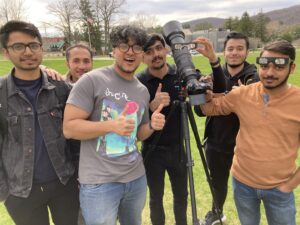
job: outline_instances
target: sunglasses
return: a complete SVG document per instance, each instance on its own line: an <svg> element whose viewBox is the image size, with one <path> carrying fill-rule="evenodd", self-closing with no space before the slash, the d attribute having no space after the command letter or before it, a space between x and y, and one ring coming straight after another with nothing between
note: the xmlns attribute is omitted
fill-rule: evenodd
<svg viewBox="0 0 300 225"><path fill-rule="evenodd" d="M256 59L256 63L260 65L266 66L267 65L270 63L272 63L277 66L284 66L290 63L290 62L294 62L293 61L289 59L291 58L275 57L257 57Z"/></svg>

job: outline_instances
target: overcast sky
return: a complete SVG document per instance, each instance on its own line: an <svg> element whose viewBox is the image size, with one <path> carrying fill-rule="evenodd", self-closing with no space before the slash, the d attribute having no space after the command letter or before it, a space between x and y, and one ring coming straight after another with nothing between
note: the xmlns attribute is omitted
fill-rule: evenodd
<svg viewBox="0 0 300 225"><path fill-rule="evenodd" d="M227 18L230 16L241 16L243 12L247 11L251 15L257 14L262 9L264 13L272 10L286 8L295 5L300 4L300 0L226 0L180 0L176 1L172 0L126 0L126 3L123 7L123 12L122 16L133 16L137 14L146 14L155 15L158 20L158 24L162 25L171 20L176 20L183 22L199 18L212 17ZM46 6L52 0L26 0L28 10L28 20L39 26L40 22L54 19L47 11Z"/></svg>

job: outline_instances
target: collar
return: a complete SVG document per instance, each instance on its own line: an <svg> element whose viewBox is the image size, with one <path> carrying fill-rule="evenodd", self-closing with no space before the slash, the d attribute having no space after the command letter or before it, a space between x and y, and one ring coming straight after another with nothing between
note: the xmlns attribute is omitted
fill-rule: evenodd
<svg viewBox="0 0 300 225"><path fill-rule="evenodd" d="M253 74L254 69L256 72L256 66L254 64L250 64L246 61L245 60L244 65L243 69L240 72L233 76L230 75L227 69L227 63L225 63L222 67L222 68L224 72L225 77L230 80L236 80L240 79L240 77L250 74Z"/></svg>
<svg viewBox="0 0 300 225"><path fill-rule="evenodd" d="M13 68L11 72L7 75L7 89L8 97L9 97L20 92L20 91L17 87L14 82L13 77L15 73L15 68ZM41 70L41 76L43 76L42 82L42 86L41 89L51 90L51 89L55 88L55 84L54 86L48 79L48 75Z"/></svg>
<svg viewBox="0 0 300 225"><path fill-rule="evenodd" d="M288 84L283 87L278 89L277 88L275 89L271 89L269 90L264 88L262 82L259 82L260 88L259 86L259 91L261 95L267 94L268 95L275 98L282 97L291 87L291 85L287 83Z"/></svg>
<svg viewBox="0 0 300 225"><path fill-rule="evenodd" d="M173 65L167 64L168 68L168 74L167 72L166 76L170 75L173 76L177 76L177 70L175 65ZM158 79L160 78L155 77L150 73L148 68L143 72L146 76L146 82L147 82L154 79Z"/></svg>
<svg viewBox="0 0 300 225"><path fill-rule="evenodd" d="M71 71L68 71L65 76L66 77L65 81L71 84L74 84L76 82L73 82L72 76L70 72Z"/></svg>

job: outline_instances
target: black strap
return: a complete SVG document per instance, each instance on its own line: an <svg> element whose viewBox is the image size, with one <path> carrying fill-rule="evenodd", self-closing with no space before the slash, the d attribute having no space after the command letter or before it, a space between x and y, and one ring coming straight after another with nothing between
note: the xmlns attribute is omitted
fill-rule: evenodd
<svg viewBox="0 0 300 225"><path fill-rule="evenodd" d="M0 134L3 135L6 133L7 127L7 91L7 78L5 75L4 77L0 77Z"/></svg>

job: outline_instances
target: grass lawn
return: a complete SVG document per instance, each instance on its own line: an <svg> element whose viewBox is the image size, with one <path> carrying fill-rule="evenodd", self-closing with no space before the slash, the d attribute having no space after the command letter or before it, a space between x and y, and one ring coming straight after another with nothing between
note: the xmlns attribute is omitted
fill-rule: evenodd
<svg viewBox="0 0 300 225"><path fill-rule="evenodd" d="M192 155L195 165L193 169L194 175L194 180L196 195L198 219L204 218L205 214L211 207L211 196L201 161L192 132L191 133L191 141ZM227 200L224 207L224 212L227 217L228 225L236 225L240 224L236 212L231 189L231 181L229 181L229 190ZM166 177L166 183L164 203L166 215L166 225L170 225L175 223L172 208L172 194L168 177ZM52 58L48 60L44 59L43 64L58 71L63 74L67 71L64 60L63 58L55 59ZM208 60L200 56L194 56L193 59L195 66L200 69L203 74L209 74L211 71ZM9 217L2 203L0 206L0 225L12 225L13 223ZM3 60L3 58L0 54L0 74L3 75L8 73L13 66L10 62ZM300 87L300 69L297 67L295 73L290 77L289 82ZM150 225L148 201L147 200L143 213L143 225ZM200 139L203 135L205 118L195 117L200 135ZM94 68L103 67L101 66L109 65L114 61L110 60L100 60L96 59L94 62ZM295 190L296 200L296 205L299 212L300 210L300 186ZM254 63L258 52L250 52L248 59L249 62ZM192 224L192 219L191 210L189 206L188 211L189 224ZM266 225L267 223L265 217L262 212L262 225ZM296 62L300 68L300 57L299 56ZM300 214L298 211L297 220L300 224ZM138 72L146 66L142 65L138 68ZM174 59L168 58L169 62L172 63ZM300 157L298 157L298 164L300 167ZM221 62L224 62L223 57ZM300 53L298 50L298 56Z"/></svg>

